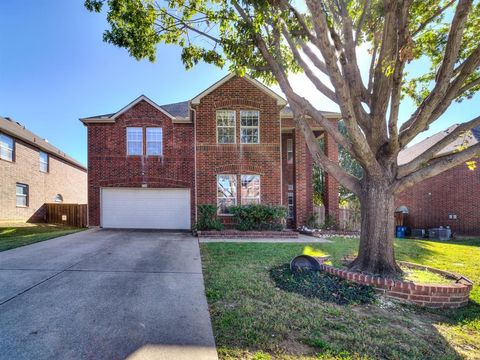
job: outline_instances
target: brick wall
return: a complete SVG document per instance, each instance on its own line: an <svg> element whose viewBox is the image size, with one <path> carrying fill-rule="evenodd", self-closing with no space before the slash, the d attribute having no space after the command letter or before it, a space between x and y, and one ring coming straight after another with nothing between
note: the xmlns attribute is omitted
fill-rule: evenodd
<svg viewBox="0 0 480 360"><path fill-rule="evenodd" d="M478 168L474 171L469 170L464 163L443 173L419 183L408 189L396 198L396 208L404 204L410 210L406 218L406 225L412 228L429 228L441 226L450 226L453 232L463 235L480 235L480 204L477 199L480 186L480 172ZM458 219L449 219L449 215L456 215Z"/></svg>
<svg viewBox="0 0 480 360"><path fill-rule="evenodd" d="M434 284L429 285L413 283L414 282L390 279L354 272L324 264L322 258L318 258L320 270L324 271L350 281L361 284L372 286L377 292L388 298L404 303L408 303L431 308L457 308L467 305L472 288L472 284L467 282L457 282L453 278L451 284L440 285ZM457 276L450 273L436 269L429 268L432 272L440 273L452 278ZM418 268L427 269L424 265Z"/></svg>
<svg viewBox="0 0 480 360"><path fill-rule="evenodd" d="M198 204L216 204L217 174L257 174L261 176L261 202L265 204L282 204L281 180L281 154L280 150L281 142L279 108L275 99L269 96L245 79L234 77L201 99L200 104L194 106L196 111L197 171L197 198ZM250 110L248 109L260 110L260 144L240 144L240 110ZM217 144L216 133L216 111L222 109L236 111L236 144ZM240 204L240 188L237 192L237 203ZM224 222L229 223L228 217L222 217Z"/></svg>
<svg viewBox="0 0 480 360"><path fill-rule="evenodd" d="M147 102L142 101L118 117L115 124L89 124L88 129L88 160L89 174L88 178L89 220L89 226L100 226L100 187L141 187L144 183L150 188L191 188L192 214L194 207L194 161L193 124L174 124L170 118ZM126 156L126 127L162 127L163 137L163 157L153 156Z"/></svg>
<svg viewBox="0 0 480 360"><path fill-rule="evenodd" d="M57 194L61 194L65 203L87 203L87 174L85 170L76 167L55 156L49 155L49 173L39 171L39 149L16 139L15 144L15 162L0 160L0 198L2 202L0 209L0 221L5 222L23 221L39 222L44 221L45 211L44 204L52 202ZM16 207L16 182L29 185L29 207Z"/></svg>

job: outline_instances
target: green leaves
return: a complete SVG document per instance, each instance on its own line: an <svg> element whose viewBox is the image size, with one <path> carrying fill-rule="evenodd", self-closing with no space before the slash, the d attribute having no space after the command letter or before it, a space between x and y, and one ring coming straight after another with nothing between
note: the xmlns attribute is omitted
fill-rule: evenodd
<svg viewBox="0 0 480 360"><path fill-rule="evenodd" d="M198 215L198 220L196 224L196 229L201 231L206 230L223 230L223 224L219 220L217 216L217 206L209 204L197 205Z"/></svg>
<svg viewBox="0 0 480 360"><path fill-rule="evenodd" d="M232 213L238 230L244 231L253 230L274 230L279 231L283 229L283 221L287 214L286 208L282 206L274 206L259 204L253 204L249 205L245 205L233 206L229 208L230 213Z"/></svg>

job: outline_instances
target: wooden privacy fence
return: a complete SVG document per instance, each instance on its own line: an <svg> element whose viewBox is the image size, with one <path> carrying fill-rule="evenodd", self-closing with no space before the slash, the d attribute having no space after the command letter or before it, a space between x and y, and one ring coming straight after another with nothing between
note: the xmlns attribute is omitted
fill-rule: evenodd
<svg viewBox="0 0 480 360"><path fill-rule="evenodd" d="M351 209L344 208L340 208L339 211L338 219L335 219L338 225L338 229L344 231L360 231L360 211ZM313 211L319 225L325 224L325 206L314 206Z"/></svg>
<svg viewBox="0 0 480 360"><path fill-rule="evenodd" d="M83 228L88 226L87 213L87 204L74 204L52 203L46 204L46 219L47 223L57 224L61 224L70 226Z"/></svg>

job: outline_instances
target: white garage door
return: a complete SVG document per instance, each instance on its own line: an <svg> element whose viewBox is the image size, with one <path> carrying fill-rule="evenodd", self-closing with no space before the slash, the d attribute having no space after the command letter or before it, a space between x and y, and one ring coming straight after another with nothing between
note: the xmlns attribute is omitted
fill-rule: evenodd
<svg viewBox="0 0 480 360"><path fill-rule="evenodd" d="M190 229L190 189L157 189L135 188L103 188L101 195L101 223L104 228L166 229Z"/></svg>

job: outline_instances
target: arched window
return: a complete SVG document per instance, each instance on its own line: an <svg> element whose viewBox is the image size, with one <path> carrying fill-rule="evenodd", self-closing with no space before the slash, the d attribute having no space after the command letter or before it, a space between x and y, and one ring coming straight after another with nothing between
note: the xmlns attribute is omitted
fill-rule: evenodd
<svg viewBox="0 0 480 360"><path fill-rule="evenodd" d="M57 194L54 199L54 202L58 203L62 203L63 201L63 196L61 194Z"/></svg>

